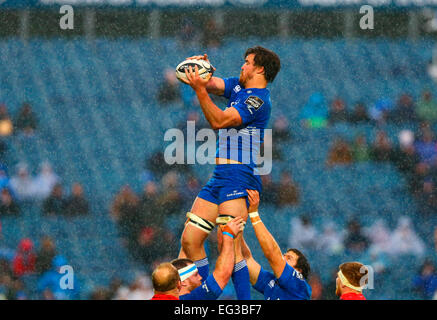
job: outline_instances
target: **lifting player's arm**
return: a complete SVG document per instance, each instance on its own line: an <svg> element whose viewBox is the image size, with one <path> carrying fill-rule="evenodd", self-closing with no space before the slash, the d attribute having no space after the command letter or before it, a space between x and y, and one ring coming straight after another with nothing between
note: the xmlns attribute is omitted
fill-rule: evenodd
<svg viewBox="0 0 437 320"><path fill-rule="evenodd" d="M216 265L213 274L214 278L222 290L225 287L229 280L232 274L234 266L234 239L238 234L241 230L243 224L243 220L241 217L237 217L226 224L222 230L223 236L220 255L217 259Z"/></svg>
<svg viewBox="0 0 437 320"><path fill-rule="evenodd" d="M249 213L255 233L260 245L262 250L270 265L276 278L280 278L281 275L285 267L286 263L284 259L280 248L276 241L257 214L258 207L259 201L259 193L255 190L247 190L248 194L249 201L253 209Z"/></svg>
<svg viewBox="0 0 437 320"><path fill-rule="evenodd" d="M249 276L250 282L253 286L257 283L258 277L260 273L261 267L259 263L254 259L250 250L246 242L245 241L243 236L241 236L241 251L243 256L246 261L249 272Z"/></svg>
<svg viewBox="0 0 437 320"><path fill-rule="evenodd" d="M234 108L229 108L223 111L218 107L216 106L209 96L207 89L207 85L212 77L205 79L201 78L198 74L198 68L196 65L194 71L191 67L188 69L184 69L188 80L188 84L192 87L196 94L203 112L207 120L210 124L213 129L219 129L231 127L235 127L241 125L242 121L241 117L238 111Z"/></svg>

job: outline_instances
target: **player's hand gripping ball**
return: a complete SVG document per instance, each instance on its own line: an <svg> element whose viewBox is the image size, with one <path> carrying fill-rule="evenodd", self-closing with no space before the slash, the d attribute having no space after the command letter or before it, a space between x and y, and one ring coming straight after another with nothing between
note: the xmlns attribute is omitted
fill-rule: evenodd
<svg viewBox="0 0 437 320"><path fill-rule="evenodd" d="M214 68L213 67L209 62L202 59L187 59L179 64L176 68L176 78L184 83L188 84L188 80L186 75L185 70L189 71L189 70L190 65L193 71L194 69L197 64L199 77L206 79L214 72Z"/></svg>

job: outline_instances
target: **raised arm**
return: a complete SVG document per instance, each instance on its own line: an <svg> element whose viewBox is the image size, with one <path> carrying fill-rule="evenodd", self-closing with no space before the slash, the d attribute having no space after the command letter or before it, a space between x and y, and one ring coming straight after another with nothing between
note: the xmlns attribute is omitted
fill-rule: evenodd
<svg viewBox="0 0 437 320"><path fill-rule="evenodd" d="M255 285L258 279L258 278L261 268L260 264L256 262L256 261L253 257L251 252L247 244L244 239L243 235L241 235L241 251L243 256L246 261L249 272L249 277L251 285Z"/></svg>
<svg viewBox="0 0 437 320"><path fill-rule="evenodd" d="M243 219L241 217L237 217L226 224L226 225L222 230L223 235L221 247L221 251L217 259L215 269L213 273L214 278L222 290L225 287L229 280L233 272L235 255L234 254L234 239L240 231L243 223Z"/></svg>
<svg viewBox="0 0 437 320"><path fill-rule="evenodd" d="M215 78L210 77L206 79L201 78L198 74L198 68L196 64L195 69L190 68L185 70L186 75L188 80L188 84L192 87L196 94L205 117L213 129L219 129L231 127L235 127L241 125L242 121L240 114L235 108L228 108L224 111L217 107L211 99L208 92L208 86L211 91L218 92L224 91L224 81L222 84L223 79Z"/></svg>
<svg viewBox="0 0 437 320"><path fill-rule="evenodd" d="M286 263L284 259L280 248L276 241L264 224L257 213L259 201L259 195L258 191L254 190L247 190L250 204L253 205L253 211L249 213L255 233L260 245L262 250L270 265L276 278L280 278L281 275L285 267Z"/></svg>

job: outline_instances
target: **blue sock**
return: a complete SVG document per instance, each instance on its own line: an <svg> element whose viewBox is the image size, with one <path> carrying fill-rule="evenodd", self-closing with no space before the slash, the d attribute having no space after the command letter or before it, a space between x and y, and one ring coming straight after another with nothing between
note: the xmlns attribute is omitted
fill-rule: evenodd
<svg viewBox="0 0 437 320"><path fill-rule="evenodd" d="M199 273L203 280L206 280L209 274L209 264L208 259L207 257L203 258L203 259L195 261L194 262L197 268Z"/></svg>
<svg viewBox="0 0 437 320"><path fill-rule="evenodd" d="M251 287L248 268L245 260L243 260L235 264L232 276L232 279L238 300L251 300L251 292L250 294Z"/></svg>

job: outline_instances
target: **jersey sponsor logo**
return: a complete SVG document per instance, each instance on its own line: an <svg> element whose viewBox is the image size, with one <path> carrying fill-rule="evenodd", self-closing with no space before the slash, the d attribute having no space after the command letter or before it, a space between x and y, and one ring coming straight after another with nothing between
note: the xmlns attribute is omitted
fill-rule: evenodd
<svg viewBox="0 0 437 320"><path fill-rule="evenodd" d="M293 277L297 277L298 279L303 280L303 278L302 274L295 270L293 272Z"/></svg>
<svg viewBox="0 0 437 320"><path fill-rule="evenodd" d="M241 91L241 87L238 85L236 86L235 86L233 90L234 90L235 93L239 93L237 92Z"/></svg>
<svg viewBox="0 0 437 320"><path fill-rule="evenodd" d="M264 101L263 100L256 96L250 96L245 100L245 104L247 105L249 111L250 111L252 115L253 113L251 109L259 110L258 109L264 104Z"/></svg>
<svg viewBox="0 0 437 320"><path fill-rule="evenodd" d="M205 282L202 286L202 287L208 294L209 290L209 289L206 283Z"/></svg>
<svg viewBox="0 0 437 320"><path fill-rule="evenodd" d="M268 284L269 287L272 288L275 286L275 280L271 280Z"/></svg>

